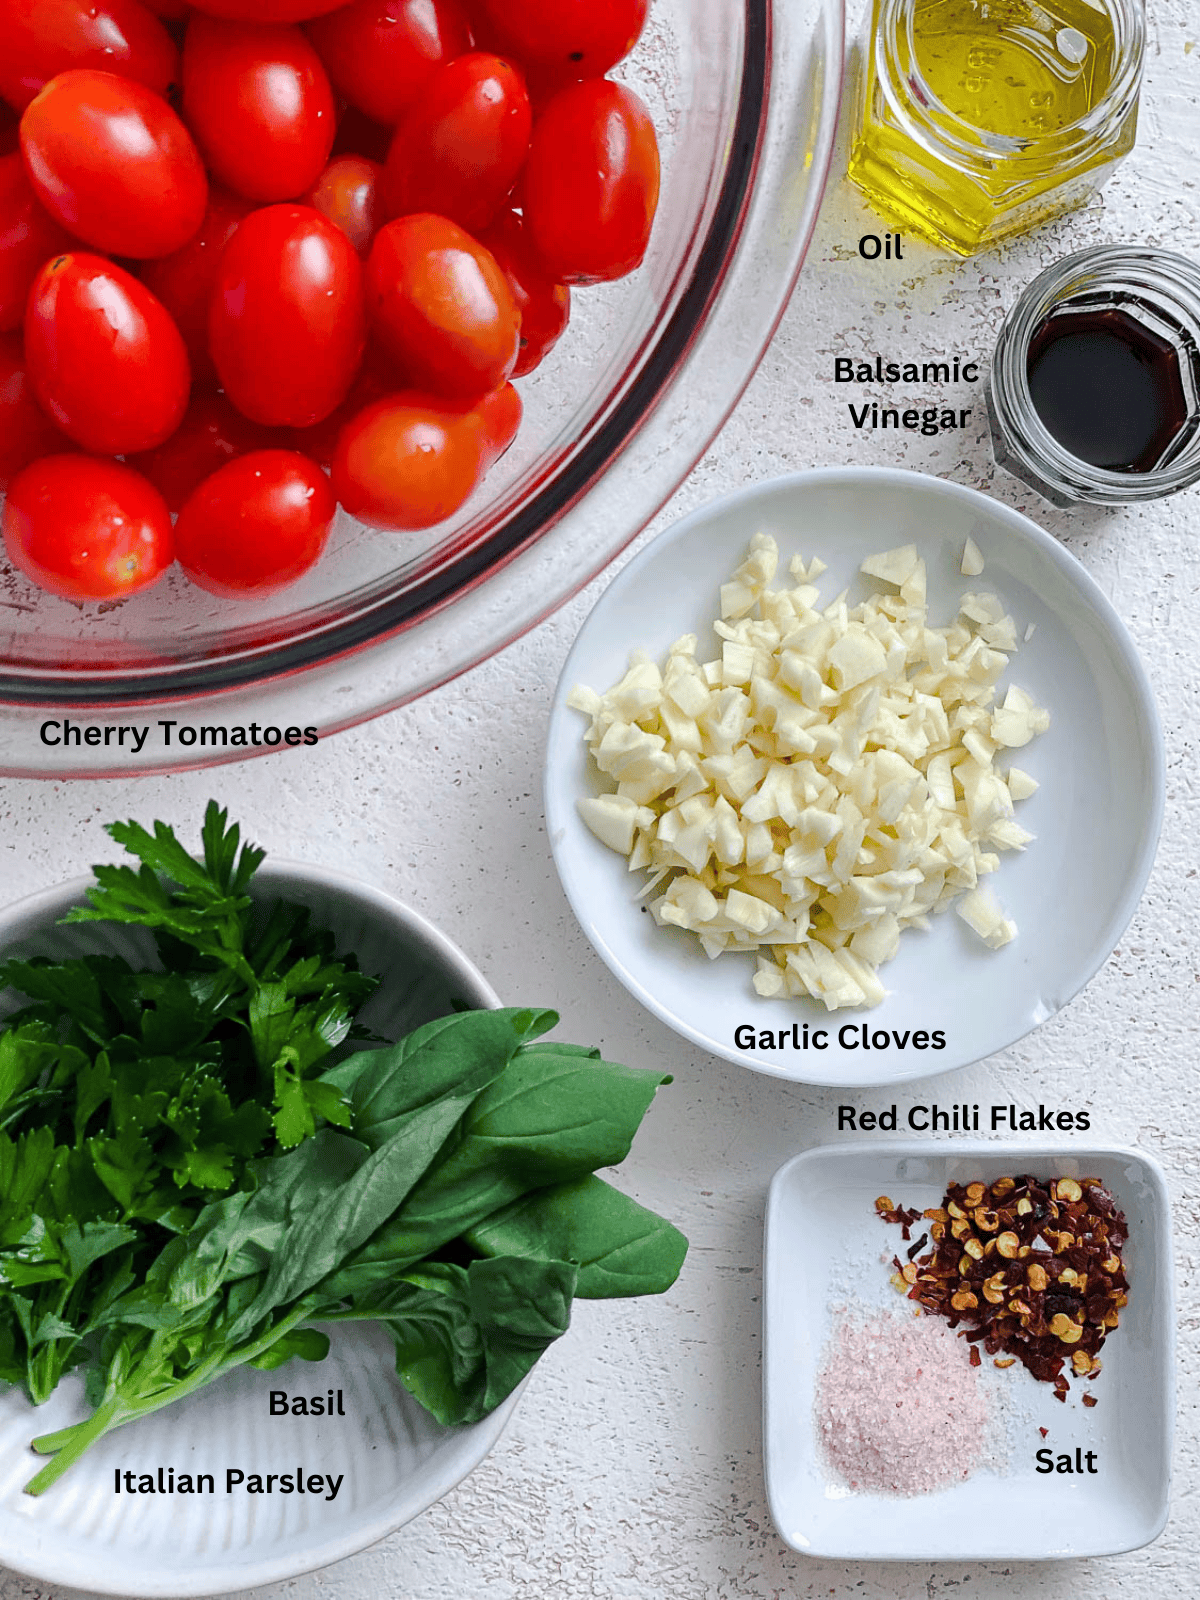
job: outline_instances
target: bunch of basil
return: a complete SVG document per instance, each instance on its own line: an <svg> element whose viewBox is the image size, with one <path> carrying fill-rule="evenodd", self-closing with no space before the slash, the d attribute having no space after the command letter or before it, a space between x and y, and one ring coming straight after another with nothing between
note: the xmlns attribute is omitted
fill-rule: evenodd
<svg viewBox="0 0 1200 1600"><path fill-rule="evenodd" d="M313 1324L373 1319L393 1333L400 1381L441 1422L475 1422L501 1403L568 1323L572 1300L662 1292L677 1278L687 1246L680 1232L593 1174L622 1160L663 1075L604 1062L594 1050L534 1041L558 1021L552 1011L467 1011L430 1022L396 1044L335 1058L373 984L294 908L277 907L263 930L253 931L248 884L261 858L210 804L201 861L192 861L168 828L117 824L109 830L143 865L96 868L97 886L68 920L113 920L154 928L162 970L141 974L111 957L4 965L0 980L30 997L0 1036L0 1376L42 1401L71 1367L85 1367L91 1416L33 1444L51 1459L26 1488L40 1494L105 1433L191 1393L243 1363L271 1369L294 1357L322 1359L329 1336Z"/></svg>

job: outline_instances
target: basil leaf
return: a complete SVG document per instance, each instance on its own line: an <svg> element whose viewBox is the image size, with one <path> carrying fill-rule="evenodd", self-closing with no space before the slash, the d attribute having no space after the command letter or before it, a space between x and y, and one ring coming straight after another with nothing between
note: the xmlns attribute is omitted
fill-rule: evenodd
<svg viewBox="0 0 1200 1600"><path fill-rule="evenodd" d="M676 1281L688 1249L686 1238L666 1220L643 1207L593 1174L579 1181L534 1192L481 1222L463 1236L467 1244L487 1257L517 1256L535 1259L571 1261L578 1267L577 1298L604 1298L663 1293Z"/></svg>

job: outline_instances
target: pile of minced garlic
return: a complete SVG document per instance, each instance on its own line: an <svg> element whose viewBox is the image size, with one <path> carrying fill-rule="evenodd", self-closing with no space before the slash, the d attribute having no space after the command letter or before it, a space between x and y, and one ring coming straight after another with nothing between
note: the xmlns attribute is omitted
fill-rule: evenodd
<svg viewBox="0 0 1200 1600"><path fill-rule="evenodd" d="M720 656L701 663L695 634L676 640L663 668L639 651L622 680L603 695L579 685L567 703L591 718L586 740L599 770L616 783L615 791L578 801L581 817L600 840L652 875L644 894L658 923L692 931L711 958L729 950L759 952L754 987L764 997L811 995L830 1009L877 1005L886 995L876 969L896 954L900 933L950 905L991 948L1008 943L1017 932L981 879L999 866L998 851L1022 849L1031 837L1013 818L1013 803L1034 793L1036 781L1017 767L999 770L995 760L1046 730L1050 715L1015 685L996 703L996 686L1017 647L1016 626L994 594L964 593L956 620L943 629L928 626L925 564L911 544L869 558L860 570L883 587L852 607L845 591L822 609L815 580L827 569L820 560L790 562L794 587L772 588L780 556L774 539L761 533L721 594ZM968 539L961 570L978 576L983 559Z"/></svg>

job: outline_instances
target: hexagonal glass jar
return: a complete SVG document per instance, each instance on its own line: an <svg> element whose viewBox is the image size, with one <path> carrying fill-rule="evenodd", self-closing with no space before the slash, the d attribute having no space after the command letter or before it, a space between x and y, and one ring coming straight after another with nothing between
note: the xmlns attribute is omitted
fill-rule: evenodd
<svg viewBox="0 0 1200 1600"><path fill-rule="evenodd" d="M989 375L987 397L993 453L996 463L1063 509L1083 503L1112 506L1155 500L1200 482L1200 265L1176 253L1143 247L1105 245L1082 250L1042 271L1028 286L1008 312L998 339ZM1155 349L1169 348L1175 356L1171 381L1179 392L1167 410L1178 410L1182 419L1151 465L1140 469L1112 470L1074 455L1050 430L1037 408L1030 382L1031 353L1042 330L1059 315L1101 317L1119 312L1129 328L1142 327Z"/></svg>
<svg viewBox="0 0 1200 1600"><path fill-rule="evenodd" d="M1078 205L1099 188L1135 142L1145 40L1144 0L874 0L870 35L863 48L858 116L848 172L873 205L902 228L964 256Z"/></svg>

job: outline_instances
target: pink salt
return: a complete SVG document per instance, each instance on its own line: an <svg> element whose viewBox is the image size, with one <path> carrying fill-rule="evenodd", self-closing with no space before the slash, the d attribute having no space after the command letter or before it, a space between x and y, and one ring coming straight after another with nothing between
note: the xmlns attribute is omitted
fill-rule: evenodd
<svg viewBox="0 0 1200 1600"><path fill-rule="evenodd" d="M980 1460L989 1410L967 1347L943 1322L924 1316L882 1314L869 1321L843 1320L836 1328L819 1375L815 1407L818 1436L828 1463L853 1490L908 1495L923 1494L969 1477Z"/></svg>

